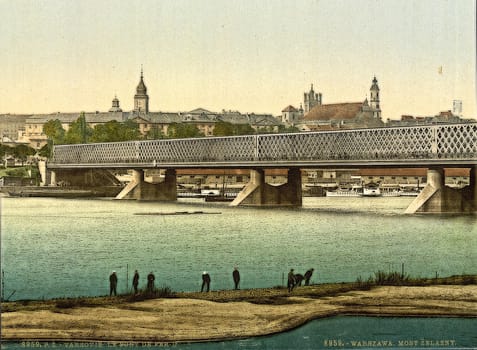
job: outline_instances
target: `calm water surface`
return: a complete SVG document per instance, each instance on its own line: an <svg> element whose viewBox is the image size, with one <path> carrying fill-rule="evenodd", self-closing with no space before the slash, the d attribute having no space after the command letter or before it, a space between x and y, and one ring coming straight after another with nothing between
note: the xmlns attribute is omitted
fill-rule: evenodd
<svg viewBox="0 0 477 350"><path fill-rule="evenodd" d="M299 209L272 209L232 208L224 204L206 204L200 201L189 201L168 204L153 202L123 201L101 199L79 200L37 198L1 198L1 245L4 293L10 300L103 295L109 293L108 275L116 269L119 279L119 292L129 290L134 269L138 269L141 275L140 287L144 287L146 274L153 270L156 276L156 287L167 286L176 291L192 291L200 289L202 271L207 270L212 277L211 289L227 289L233 286L231 274L234 266L238 266L241 273L241 288L280 286L290 267L301 273L312 267L316 269L311 282L355 281L358 276L367 278L379 270L400 271L403 262L406 273L416 277L448 276L454 274L477 273L477 216L408 215L402 213L413 198L325 198L304 198L304 207ZM139 215L137 214L185 212L200 211L211 214L183 215Z"/></svg>
<svg viewBox="0 0 477 350"><path fill-rule="evenodd" d="M11 300L104 295L109 292L108 275L115 269L119 277L119 292L129 291L134 268L141 273L140 287L144 287L146 274L152 270L156 276L156 287L167 286L176 291L200 290L202 271L207 270L212 276L212 289L227 289L233 286L231 275L234 266L238 266L242 275L241 288L280 286L290 267L301 273L312 267L316 269L311 281L317 283L355 280L359 276L366 278L379 270L400 272L403 262L406 273L416 277L446 276L464 273L477 273L477 217L462 215L403 215L412 198L304 198L304 207L299 209L230 208L225 204L213 204L190 200L171 204L100 199L78 200L35 198L1 198L1 257L5 297ZM377 340L389 340L395 344L400 340L453 340L456 348L476 347L476 319L429 319L337 317L312 322L295 330L274 336L226 342L175 345L169 348L198 350L203 349L295 349L370 348L355 342ZM178 215L137 215L147 213L198 212L210 214ZM1 345L10 349L26 348L21 343ZM56 348L71 348L75 344L64 344ZM417 348L409 343L398 348ZM436 348L426 345L419 348Z"/></svg>
<svg viewBox="0 0 477 350"><path fill-rule="evenodd" d="M108 343L98 346L93 343L87 344L63 343L47 343L37 344L43 347L62 349L82 348L86 346L91 349L118 348L131 350L142 349L213 350L234 350L257 349L284 350L297 349L304 350L327 349L403 349L407 350L426 349L475 349L477 345L476 319L450 318L425 318L361 317L335 317L328 319L316 320L294 330L276 335L238 340L218 342L171 344L148 344L136 345L124 343ZM16 350L28 348L24 343L8 343L3 345L5 349Z"/></svg>

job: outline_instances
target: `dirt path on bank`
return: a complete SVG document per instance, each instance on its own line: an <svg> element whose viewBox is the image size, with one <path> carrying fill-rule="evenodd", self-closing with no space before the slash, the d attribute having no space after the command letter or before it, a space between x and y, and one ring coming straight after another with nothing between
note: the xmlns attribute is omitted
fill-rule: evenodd
<svg viewBox="0 0 477 350"><path fill-rule="evenodd" d="M2 312L1 318L2 324L1 335L3 340L98 341L144 341L167 342L197 341L242 338L277 333L299 326L312 319L337 315L440 316L477 317L477 286L440 285L421 287L377 287L367 291L353 291L330 297L290 296L277 304L259 304L241 301L220 302L186 298L156 299L134 302L125 302L83 307L59 308L55 306L11 309L7 312Z"/></svg>

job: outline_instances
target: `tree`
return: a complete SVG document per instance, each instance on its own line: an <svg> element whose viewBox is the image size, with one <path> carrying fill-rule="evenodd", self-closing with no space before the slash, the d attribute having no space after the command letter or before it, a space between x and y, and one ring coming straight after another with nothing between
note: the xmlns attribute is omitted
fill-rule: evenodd
<svg viewBox="0 0 477 350"><path fill-rule="evenodd" d="M51 158L53 147L51 141L52 140L48 140L48 143L43 146L39 151L38 149L38 155L42 157Z"/></svg>
<svg viewBox="0 0 477 350"><path fill-rule="evenodd" d="M165 138L165 136L160 127L156 125L153 125L150 130L146 133L145 138L149 140L161 139Z"/></svg>
<svg viewBox="0 0 477 350"><path fill-rule="evenodd" d="M82 112L79 118L71 124L66 134L65 139L65 143L70 144L87 143L93 132L93 129L87 124L84 112Z"/></svg>
<svg viewBox="0 0 477 350"><path fill-rule="evenodd" d="M43 132L48 138L48 139L52 140L54 144L63 144L65 141L65 132L64 128L63 128L60 120L56 119L54 120L48 120L43 126Z"/></svg>
<svg viewBox="0 0 477 350"><path fill-rule="evenodd" d="M280 133L295 133L300 132L300 129L295 126L293 126L285 127L284 125L280 125L278 131Z"/></svg>
<svg viewBox="0 0 477 350"><path fill-rule="evenodd" d="M0 147L0 155L1 157L5 157L5 156L13 153L13 151L11 147L1 144Z"/></svg>
<svg viewBox="0 0 477 350"><path fill-rule="evenodd" d="M230 136L234 135L234 131L233 126L231 123L222 121L220 121L215 124L213 132L214 137L215 136Z"/></svg>
<svg viewBox="0 0 477 350"><path fill-rule="evenodd" d="M141 137L138 127L138 124L131 120L126 121L125 123L121 123L113 120L104 124L100 124L96 125L92 133L90 140L92 142L114 142L136 140L140 139Z"/></svg>
<svg viewBox="0 0 477 350"><path fill-rule="evenodd" d="M195 125L186 123L173 123L169 126L168 133L168 137L173 138L189 138L200 137L204 136L203 134Z"/></svg>
<svg viewBox="0 0 477 350"><path fill-rule="evenodd" d="M235 131L234 135L250 135L255 134L256 131L252 127L250 124L237 124L239 125L235 125Z"/></svg>
<svg viewBox="0 0 477 350"><path fill-rule="evenodd" d="M138 140L142 138L142 136L139 130L139 126L135 121L131 120L126 120L123 124L123 136L124 140Z"/></svg>
<svg viewBox="0 0 477 350"><path fill-rule="evenodd" d="M215 124L213 132L214 136L225 136L246 135L250 135L255 133L255 131L250 124L233 124L228 122L220 121Z"/></svg>
<svg viewBox="0 0 477 350"><path fill-rule="evenodd" d="M26 161L28 156L34 155L36 154L36 150L29 146L25 145L19 145L13 148L13 153L14 157L18 159L22 162L22 166L25 161Z"/></svg>

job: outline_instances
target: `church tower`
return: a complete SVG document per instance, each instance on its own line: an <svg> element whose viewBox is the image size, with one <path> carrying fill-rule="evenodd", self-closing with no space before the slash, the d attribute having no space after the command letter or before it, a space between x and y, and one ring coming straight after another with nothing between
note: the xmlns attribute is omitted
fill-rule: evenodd
<svg viewBox="0 0 477 350"><path fill-rule="evenodd" d="M304 92L304 113L307 114L314 106L323 104L322 103L322 94L320 93L315 93L313 89L313 84L311 84L311 88L309 92L308 93Z"/></svg>
<svg viewBox="0 0 477 350"><path fill-rule="evenodd" d="M112 101L112 106L109 110L109 112L122 112L122 109L120 108L119 101L117 98L117 96L116 95Z"/></svg>
<svg viewBox="0 0 477 350"><path fill-rule="evenodd" d="M369 104L370 106L373 110L373 117L376 118L380 119L381 118L380 99L379 94L379 90L380 90L378 86L376 77L374 76L370 90L370 99Z"/></svg>
<svg viewBox="0 0 477 350"><path fill-rule="evenodd" d="M145 113L145 114L149 113L149 98L147 94L147 89L144 83L143 78L143 71L141 67L141 72L140 81L136 89L136 93L134 97L134 112L139 113Z"/></svg>

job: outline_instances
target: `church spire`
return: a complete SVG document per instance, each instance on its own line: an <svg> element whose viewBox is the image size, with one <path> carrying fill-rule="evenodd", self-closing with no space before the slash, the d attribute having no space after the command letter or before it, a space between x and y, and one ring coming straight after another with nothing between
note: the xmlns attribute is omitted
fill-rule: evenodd
<svg viewBox="0 0 477 350"><path fill-rule="evenodd" d="M320 93L315 93L313 87L313 83L311 83L311 87L309 92L308 93L304 92L304 112L305 114L309 112L314 106L323 104L322 103L322 94Z"/></svg>
<svg viewBox="0 0 477 350"><path fill-rule="evenodd" d="M136 89L136 93L134 97L134 111L140 113L149 113L149 98L147 94L147 88L144 82L143 72L143 68L141 64L141 68L140 81Z"/></svg>
<svg viewBox="0 0 477 350"><path fill-rule="evenodd" d="M376 77L375 75L372 81L372 85L370 89L370 98L369 103L370 107L374 109L373 113L375 118L381 118L380 99L379 93L380 91L378 84L378 82Z"/></svg>

